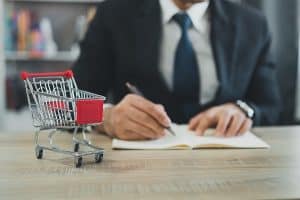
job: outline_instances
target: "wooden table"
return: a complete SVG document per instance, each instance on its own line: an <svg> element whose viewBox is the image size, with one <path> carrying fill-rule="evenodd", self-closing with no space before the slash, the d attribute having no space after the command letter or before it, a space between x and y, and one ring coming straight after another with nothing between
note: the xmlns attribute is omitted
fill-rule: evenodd
<svg viewBox="0 0 300 200"><path fill-rule="evenodd" d="M43 160L37 160L34 154L32 133L14 134L4 133L0 134L0 199L135 199L242 199L277 199L300 198L300 127L283 127L281 128L260 128L254 129L255 133L271 145L271 149L241 150L177 150L155 151L129 151L111 150L111 140L105 136L92 134L95 144L102 144L106 149L104 161L99 164L94 164L92 157L84 160L89 163L79 169L73 168L73 158L50 152L45 152ZM69 144L72 135L64 134L57 139L64 144Z"/></svg>

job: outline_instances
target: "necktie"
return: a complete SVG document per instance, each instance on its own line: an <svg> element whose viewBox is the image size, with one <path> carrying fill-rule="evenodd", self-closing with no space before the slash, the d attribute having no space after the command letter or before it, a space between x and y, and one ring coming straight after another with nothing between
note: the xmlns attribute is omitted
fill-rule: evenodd
<svg viewBox="0 0 300 200"><path fill-rule="evenodd" d="M182 33L176 51L175 58L174 75L173 80L174 88L174 92L178 98L180 98L184 102L195 103L199 103L199 78L198 65L195 52L193 48L190 40L188 34L188 30L192 25L192 21L186 13L179 13L181 14L176 14L173 18L178 24L180 26Z"/></svg>
<svg viewBox="0 0 300 200"><path fill-rule="evenodd" d="M191 116L194 111L192 105L199 105L199 98L200 86L198 66L196 55L191 42L188 35L188 29L192 27L192 21L186 13L182 13L174 15L173 19L180 27L182 32L181 37L178 43L175 56L175 62L173 78L174 93L177 98L183 103L183 110L186 118Z"/></svg>

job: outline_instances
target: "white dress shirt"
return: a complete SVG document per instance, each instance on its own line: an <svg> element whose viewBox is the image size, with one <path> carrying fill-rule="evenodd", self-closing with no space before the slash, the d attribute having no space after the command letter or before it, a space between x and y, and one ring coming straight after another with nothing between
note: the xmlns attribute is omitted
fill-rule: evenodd
<svg viewBox="0 0 300 200"><path fill-rule="evenodd" d="M212 50L210 38L210 27L208 7L209 7L209 0L203 2L194 4L191 8L186 11L190 18L193 24L192 28L189 29L188 34L196 54L199 68L199 76L201 83L201 87L199 92L200 96L200 103L203 104L207 103L213 100L216 94L219 84L216 67ZM160 71L166 83L171 91L173 88L173 76L175 56L176 49L181 36L181 30L178 24L172 19L175 14L182 12L175 4L172 0L160 0L160 2L162 13L162 34L160 58Z"/></svg>

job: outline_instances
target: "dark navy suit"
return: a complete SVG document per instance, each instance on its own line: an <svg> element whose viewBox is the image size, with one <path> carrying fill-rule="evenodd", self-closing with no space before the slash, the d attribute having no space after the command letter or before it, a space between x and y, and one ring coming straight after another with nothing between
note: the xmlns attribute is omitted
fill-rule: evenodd
<svg viewBox="0 0 300 200"><path fill-rule="evenodd" d="M108 0L98 5L98 11L87 32L86 37L81 44L81 54L73 69L80 88L104 95L112 91L113 102L118 103L128 92L124 84L128 81L138 86L147 98L157 103L163 104L171 118L175 122L184 123L189 120L182 115L183 105L167 87L159 70L160 48L160 42L162 26L160 5L158 0ZM255 125L268 125L276 123L280 109L280 101L274 65L270 56L271 39L266 20L258 11L223 0L211 0L209 10L211 18L211 41L220 84L216 97L213 101L205 105L200 105L195 108L195 114L213 106L235 101L239 99L245 101L255 109L255 116L254 121Z"/></svg>

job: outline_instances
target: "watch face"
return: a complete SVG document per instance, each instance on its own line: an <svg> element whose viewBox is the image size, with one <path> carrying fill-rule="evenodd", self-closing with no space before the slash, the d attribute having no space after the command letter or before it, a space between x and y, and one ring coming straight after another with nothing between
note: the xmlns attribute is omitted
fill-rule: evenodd
<svg viewBox="0 0 300 200"><path fill-rule="evenodd" d="M249 118L251 118L251 120L254 116L254 110L253 109L249 107L250 111L249 114Z"/></svg>
<svg viewBox="0 0 300 200"><path fill-rule="evenodd" d="M248 118L252 119L254 116L254 110L246 103L240 100L238 100L237 103L238 106L244 111Z"/></svg>

